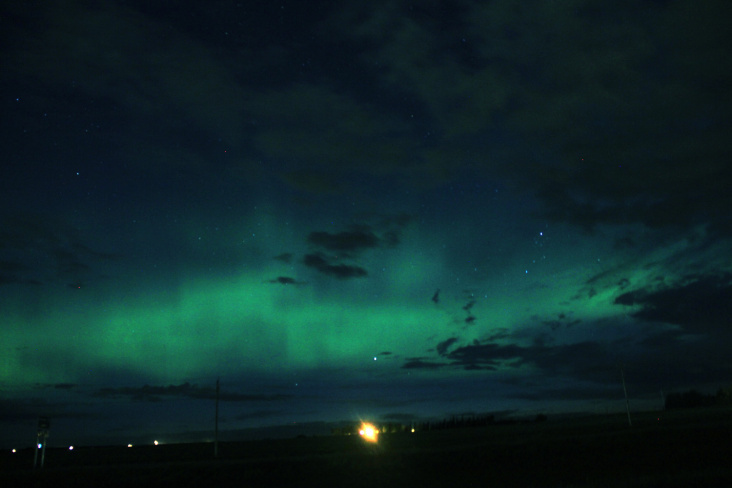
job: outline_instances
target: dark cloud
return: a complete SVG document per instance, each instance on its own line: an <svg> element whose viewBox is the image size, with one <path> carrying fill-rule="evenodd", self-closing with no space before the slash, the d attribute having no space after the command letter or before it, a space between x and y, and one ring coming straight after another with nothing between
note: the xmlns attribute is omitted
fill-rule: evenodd
<svg viewBox="0 0 732 488"><path fill-rule="evenodd" d="M352 180L353 175L379 176L408 174L411 168L422 173L422 169L414 163L410 153L416 144L411 137L413 129L404 117L384 118L380 107L365 102L354 89L355 85L337 88L322 83L300 82L265 90L248 104L246 111L262 122L260 128L254 133L252 142L256 151L276 161L287 160L292 162L282 176L284 182L294 184L298 190L307 190L328 193L341 193L358 188L358 183ZM289 143L282 145L283 139Z"/></svg>
<svg viewBox="0 0 732 488"><path fill-rule="evenodd" d="M335 233L321 232L312 232L308 237L308 242L324 249L332 251L339 251L349 253L356 253L364 249L379 247L380 240L373 232L366 230L355 230L355 231Z"/></svg>
<svg viewBox="0 0 732 488"><path fill-rule="evenodd" d="M403 369L418 369L433 370L438 369L444 367L448 365L447 363L443 363L431 361L427 361L422 358L408 358L406 362L402 366Z"/></svg>
<svg viewBox="0 0 732 488"><path fill-rule="evenodd" d="M93 266L116 260L117 255L97 251L84 243L80 232L73 226L65 222L63 218L56 218L38 213L20 212L0 215L0 284L39 284L43 282L56 280L74 282L91 277L95 277Z"/></svg>
<svg viewBox="0 0 732 488"><path fill-rule="evenodd" d="M729 318L732 314L732 273L714 275L689 276L673 286L666 285L657 290L636 290L625 293L617 297L614 304L630 306L642 306L641 310L632 314L636 318L651 322L660 322L682 326L685 331L693 333L708 333L731 332L729 328Z"/></svg>
<svg viewBox="0 0 732 488"><path fill-rule="evenodd" d="M628 196L602 195L602 191L583 197L576 196L577 190L592 192L594 187L608 182L590 166L577 170L588 174L568 185L556 180L572 179L568 176L557 177L554 182L543 182L541 187L537 189L537 194L546 206L541 216L550 220L568 222L590 231L600 224L625 225L641 223L653 229L672 228L688 230L702 222L709 223L714 234L729 233L726 224L730 222L728 215L717 210L732 204L732 198L720 188L716 188L718 181L732 182L732 175L725 173L692 174L701 172L698 168L685 171L688 166L695 166L689 161L678 162L679 168L673 171L677 176L671 181L655 174L658 166L654 165L630 177L632 181L640 180L666 183L654 191L643 193L629 184L627 190ZM696 188L694 192L680 191L681 185ZM626 171L619 168L619 172Z"/></svg>
<svg viewBox="0 0 732 488"><path fill-rule="evenodd" d="M350 231L334 232L315 231L308 234L307 242L319 251L307 254L302 261L307 266L313 268L324 274L343 279L368 276L366 268L344 262L344 260L352 259L367 250L379 248L390 248L399 244L401 231L413 219L405 214L399 215L364 215L360 217L364 220L372 220L374 224L354 224Z"/></svg>
<svg viewBox="0 0 732 488"><path fill-rule="evenodd" d="M99 398L114 398L125 397L134 401L151 402L159 402L165 398L176 397L211 400L216 398L216 390L212 387L201 387L187 382L179 385L156 386L146 385L139 387L102 388L95 391L92 395ZM242 394L223 390L218 393L220 401L243 402L276 401L289 398L289 396L275 394L267 395Z"/></svg>
<svg viewBox="0 0 732 488"><path fill-rule="evenodd" d="M547 320L542 320L541 322L542 324L550 327L552 331L555 331L562 328L569 328L580 324L583 321L580 319L572 319L565 313L561 313L557 315L557 319Z"/></svg>
<svg viewBox="0 0 732 488"><path fill-rule="evenodd" d="M499 343L488 341L474 341L470 344L458 347L448 352L448 349L458 342L457 337L438 343L436 350L448 363L430 361L425 358L410 358L403 367L415 369L421 368L456 367L468 370L496 370L500 367L511 369L529 366L537 369L539 376L566 376L581 380L604 381L608 372L617 366L620 353L610 352L614 345L593 341L585 341L567 344L553 344L538 336L530 346L523 346L513 343Z"/></svg>
<svg viewBox="0 0 732 488"><path fill-rule="evenodd" d="M313 268L323 274L335 277L341 279L346 279L364 277L368 275L367 271L362 267L343 264L320 253L308 254L304 257L303 262L306 266Z"/></svg>
<svg viewBox="0 0 732 488"><path fill-rule="evenodd" d="M284 263L289 264L292 262L293 258L294 257L292 253L281 253L273 258Z"/></svg>
<svg viewBox="0 0 732 488"><path fill-rule="evenodd" d="M78 387L78 385L73 383L50 383L46 384L39 384L35 385L35 389L48 389L67 390L71 390Z"/></svg>
<svg viewBox="0 0 732 488"><path fill-rule="evenodd" d="M510 177L531 185L546 207L539 213L548 220L571 223L591 231L599 224L642 223L652 228L686 228L707 221L719 233L730 229L727 208L732 207L729 189L732 173L727 163L730 99L719 87L732 81L732 67L719 47L732 41L730 32L719 19L731 9L724 1L713 2L699 12L690 10L679 1L666 5L637 4L620 10L600 8L596 2L581 2L574 8L532 1L525 9L513 9L506 0L471 5L468 25L475 28L469 41L475 48L473 76L491 80L496 96L483 100L484 110L542 148L542 155L532 171L521 170ZM400 80L434 91L428 75L420 85L405 72L409 64L403 63ZM694 25L681 42L674 33L684 25ZM485 128L499 129L485 116ZM414 38L427 28L419 23ZM432 69L439 69L439 63L430 63Z"/></svg>
<svg viewBox="0 0 732 488"><path fill-rule="evenodd" d="M471 310L474 305L475 305L476 301L475 299L472 299L468 301L467 304L462 307L462 309L468 312Z"/></svg>
<svg viewBox="0 0 732 488"><path fill-rule="evenodd" d="M283 276L280 276L276 278L268 281L268 283L276 284L289 285L303 285L307 283L305 282L297 281L295 278Z"/></svg>
<svg viewBox="0 0 732 488"><path fill-rule="evenodd" d="M109 117L119 108L118 121L133 122L134 143L150 154L164 155L159 138L176 137L190 147L189 141L201 139L198 130L191 131L185 124L163 119L160 110L166 105L185 114L184 118L206 131L215 126L227 139L242 131L243 123L236 114L241 107L238 87L230 71L219 63L206 44L188 37L178 28L165 27L149 12L143 12L126 5L104 4L92 9L84 8L76 2L64 8L49 3L40 13L21 7L13 8L15 19L10 39L32 39L32 42L14 43L15 48L6 61L10 71L33 81L34 95L27 98L37 100L40 106L58 101L61 107L82 119L89 118L89 114L74 108L80 91L97 100L90 118ZM145 171L184 166L193 161L198 162L197 157L186 156L184 149L178 158L161 157ZM115 152L134 150L132 141L111 134L108 149L115 160ZM111 36L112 31L125 34ZM44 22L33 22L40 16ZM181 97L188 102L181 106ZM192 73L207 73L203 77Z"/></svg>
<svg viewBox="0 0 732 488"><path fill-rule="evenodd" d="M442 356L444 356L452 345L458 341L458 337L453 337L448 339L437 344L436 349L437 353Z"/></svg>
<svg viewBox="0 0 732 488"><path fill-rule="evenodd" d="M725 384L732 369L726 342L714 337L690 336L682 330L659 327L645 328L643 333L616 339L609 341L588 340L570 343L559 343L538 333L530 345L525 346L510 342L511 336L502 336L502 343L479 341L447 351L444 345L449 342L452 347L457 341L444 341L438 344L444 362L421 357L408 359L402 367L408 369L460 368L469 371L520 370L529 366L534 372L531 376L518 375L516 379L524 389L531 382L541 385L559 381L559 388L535 387L536 394L518 393L514 397L550 400L560 398L563 393L569 395L563 399L607 398L607 389L620 388L620 366L624 367L633 392L650 394L660 389L679 388L702 384ZM593 328L612 327L612 322L591 324ZM635 324L633 328L640 328L641 324Z"/></svg>
<svg viewBox="0 0 732 488"><path fill-rule="evenodd" d="M729 207L730 174L724 133L729 131L728 116L730 99L719 91L719 84L732 80L732 64L725 61L719 48L730 41L730 33L718 19L731 8L721 1L695 13L677 1L667 6L638 4L634 13L598 8L597 2L584 2L575 10L547 4L519 12L507 10L505 1L477 6L476 24L485 27L480 35L486 40L485 51L506 60L508 71L518 74L511 92L526 91L517 98L525 101L509 116L517 130L538 136L542 146L554 155L558 164L538 164L531 180L547 209L541 214L553 220L568 222L590 229L599 223L612 224L643 223L652 228L671 226L687 228L701 221L719 224L729 220L723 209ZM673 30L687 24L694 25L682 41L676 39ZM501 28L510 28L516 42L507 42ZM528 54L541 52L547 55L537 64ZM699 140L704 140L702 151L697 150ZM551 34L561 30L561 37Z"/></svg>
<svg viewBox="0 0 732 488"><path fill-rule="evenodd" d="M519 9L506 0L487 3L477 2L436 14L425 15L431 8L413 9L391 4L375 9L351 6L338 17L339 31L367 46L360 54L364 64L378 64L382 68L381 89L398 90L397 86L420 102L421 116L431 121L442 149L458 155L457 142L470 133L502 133L506 127L540 147L567 169L511 175L531 179L552 209L546 214L592 228L596 222L639 220L663 222L663 215L681 201L673 194L688 160L698 156L689 153L691 139L703 135L710 140L703 169L693 170L694 180L721 189L707 178L722 168L726 111L717 108L722 80L730 79L730 69L720 48L731 36L718 15L730 7L719 1L700 11L690 11L679 3L625 5L623 9L598 7L597 2L585 1L572 6L532 2ZM653 208L653 197L640 203L639 212L627 212L631 192L649 185L666 201ZM662 181L644 178L655 173L655 157L673 165L674 170ZM692 19L692 25L708 25L708 30L692 29L684 42L676 41L676 31ZM501 155L500 143L490 148L493 155ZM429 161L429 151L423 151L424 160ZM558 187L569 191L550 192ZM684 81L674 81L674 73ZM659 139L667 143L659 149ZM383 9L393 15L381 15Z"/></svg>
<svg viewBox="0 0 732 488"><path fill-rule="evenodd" d="M513 345L500 345L493 343L486 344L474 344L460 347L449 353L448 357L452 362L452 364L461 366L467 369L496 369L499 365L511 360L522 359L525 353L525 349L519 346Z"/></svg>
<svg viewBox="0 0 732 488"><path fill-rule="evenodd" d="M6 62L13 72L41 81L41 86L75 86L90 98L111 100L109 105L157 135L145 139L188 141L187 132L211 133L258 156L229 164L252 176L261 161L291 161L287 168L277 172L285 183L315 194L340 193L355 186L345 178L357 174L434 184L467 170L527 182L548 206L543 216L591 228L597 223L642 222L661 227L673 220L689 223L699 217L721 225L731 176L725 162L730 102L724 89L732 75L724 47L731 38L723 19L730 7L723 1L709 1L703 9L690 10L679 2L626 4L621 8L602 8L592 1L579 1L574 8L535 1L516 9L509 0L414 7L406 2L377 2L368 6L329 4L309 12L309 22L294 26L290 17L266 8L244 9L221 5L214 10L197 8L190 17L157 13L140 5L106 6L97 9L45 7L42 25L33 21L36 11L14 7L13 39L34 39L34 43L16 42ZM215 19L223 33L219 39L204 27L191 25L191 19ZM181 150L169 165L190 164L205 169L204 157L184 157ZM259 16L278 28L262 37L251 20ZM304 69L294 79L286 74L289 64ZM58 87L50 92L61 101L71 95ZM186 124L169 120L170 109L179 112ZM349 70L331 61L347 54ZM526 153L513 148L515 142L537 149ZM231 63L231 55L245 56L249 63ZM149 152L164 153L158 144ZM286 10L293 13L301 8L293 5ZM117 144L130 150L121 137ZM110 32L131 33L121 37Z"/></svg>
<svg viewBox="0 0 732 488"><path fill-rule="evenodd" d="M132 387L102 388L94 392L93 396L101 398L111 398L126 397L132 400L137 401L154 402L161 401L163 397L197 397L210 398L212 389L208 388L200 388L189 383L185 383L180 385L156 386L145 385L141 387Z"/></svg>

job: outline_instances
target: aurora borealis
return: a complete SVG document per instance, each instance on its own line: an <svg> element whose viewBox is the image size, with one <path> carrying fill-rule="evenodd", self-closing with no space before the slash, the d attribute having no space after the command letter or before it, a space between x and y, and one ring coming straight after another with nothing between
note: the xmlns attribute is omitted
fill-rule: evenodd
<svg viewBox="0 0 732 488"><path fill-rule="evenodd" d="M0 445L32 444L38 415L52 418L52 444L115 443L210 439L216 378L221 380L221 430L232 438L251 428L300 424L307 433L333 422L363 419L401 422L485 412L520 415L619 411L625 408L619 370L623 367L632 409L661 408L664 393L692 388L712 391L731 382L732 226L731 111L730 7L725 1L565 2L460 1L384 2L205 2L79 1L17 2L1 7L2 165L0 187Z"/></svg>

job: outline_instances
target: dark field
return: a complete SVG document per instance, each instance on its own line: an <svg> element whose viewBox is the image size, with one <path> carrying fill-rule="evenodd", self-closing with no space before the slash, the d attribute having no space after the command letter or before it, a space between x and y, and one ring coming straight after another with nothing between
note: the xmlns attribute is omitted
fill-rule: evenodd
<svg viewBox="0 0 732 488"><path fill-rule="evenodd" d="M470 486L555 487L580 486L603 487L732 487L732 409L716 409L634 414L632 427L628 427L626 417L621 415L507 425L425 432L381 435L377 445L367 444L357 436L317 437L219 444L219 459L213 459L213 444L186 444L133 447L106 447L47 450L45 469L32 471L33 451L4 452L0 458L0 487L74 487L165 486L173 488L201 486L272 487L320 487L333 486L356 487L457 487Z"/></svg>

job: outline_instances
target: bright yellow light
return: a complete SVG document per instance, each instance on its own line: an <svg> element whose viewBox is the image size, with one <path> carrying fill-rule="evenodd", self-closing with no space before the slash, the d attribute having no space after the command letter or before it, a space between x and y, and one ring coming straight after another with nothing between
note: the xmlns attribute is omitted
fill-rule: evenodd
<svg viewBox="0 0 732 488"><path fill-rule="evenodd" d="M133 447L133 444L128 444L127 447L129 448Z"/></svg>
<svg viewBox="0 0 732 488"><path fill-rule="evenodd" d="M156 439L154 442L155 447L156 446L160 444L159 443Z"/></svg>
<svg viewBox="0 0 732 488"><path fill-rule="evenodd" d="M363 423L359 432L359 433L366 441L371 442L377 442L378 438L378 431L375 426L369 423Z"/></svg>

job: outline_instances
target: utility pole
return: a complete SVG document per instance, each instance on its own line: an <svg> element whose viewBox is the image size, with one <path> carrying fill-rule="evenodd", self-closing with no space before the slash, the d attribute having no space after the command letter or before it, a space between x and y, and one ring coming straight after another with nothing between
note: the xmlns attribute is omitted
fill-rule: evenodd
<svg viewBox="0 0 732 488"><path fill-rule="evenodd" d="M34 470L38 465L38 451L41 450L40 468L43 468L44 465L47 440L49 436L50 425L50 421L48 417L39 417L38 423L36 445L34 460Z"/></svg>
<svg viewBox="0 0 732 488"><path fill-rule="evenodd" d="M624 371L622 365L620 368L622 384L626 402L626 408L629 425L630 426L632 427L632 425L629 407L629 403L627 391L625 382L624 377Z"/></svg>
<svg viewBox="0 0 732 488"><path fill-rule="evenodd" d="M219 378L217 378L216 385L215 413L215 422L214 445L214 457L218 457L218 428L219 406L219 399L220 385Z"/></svg>

